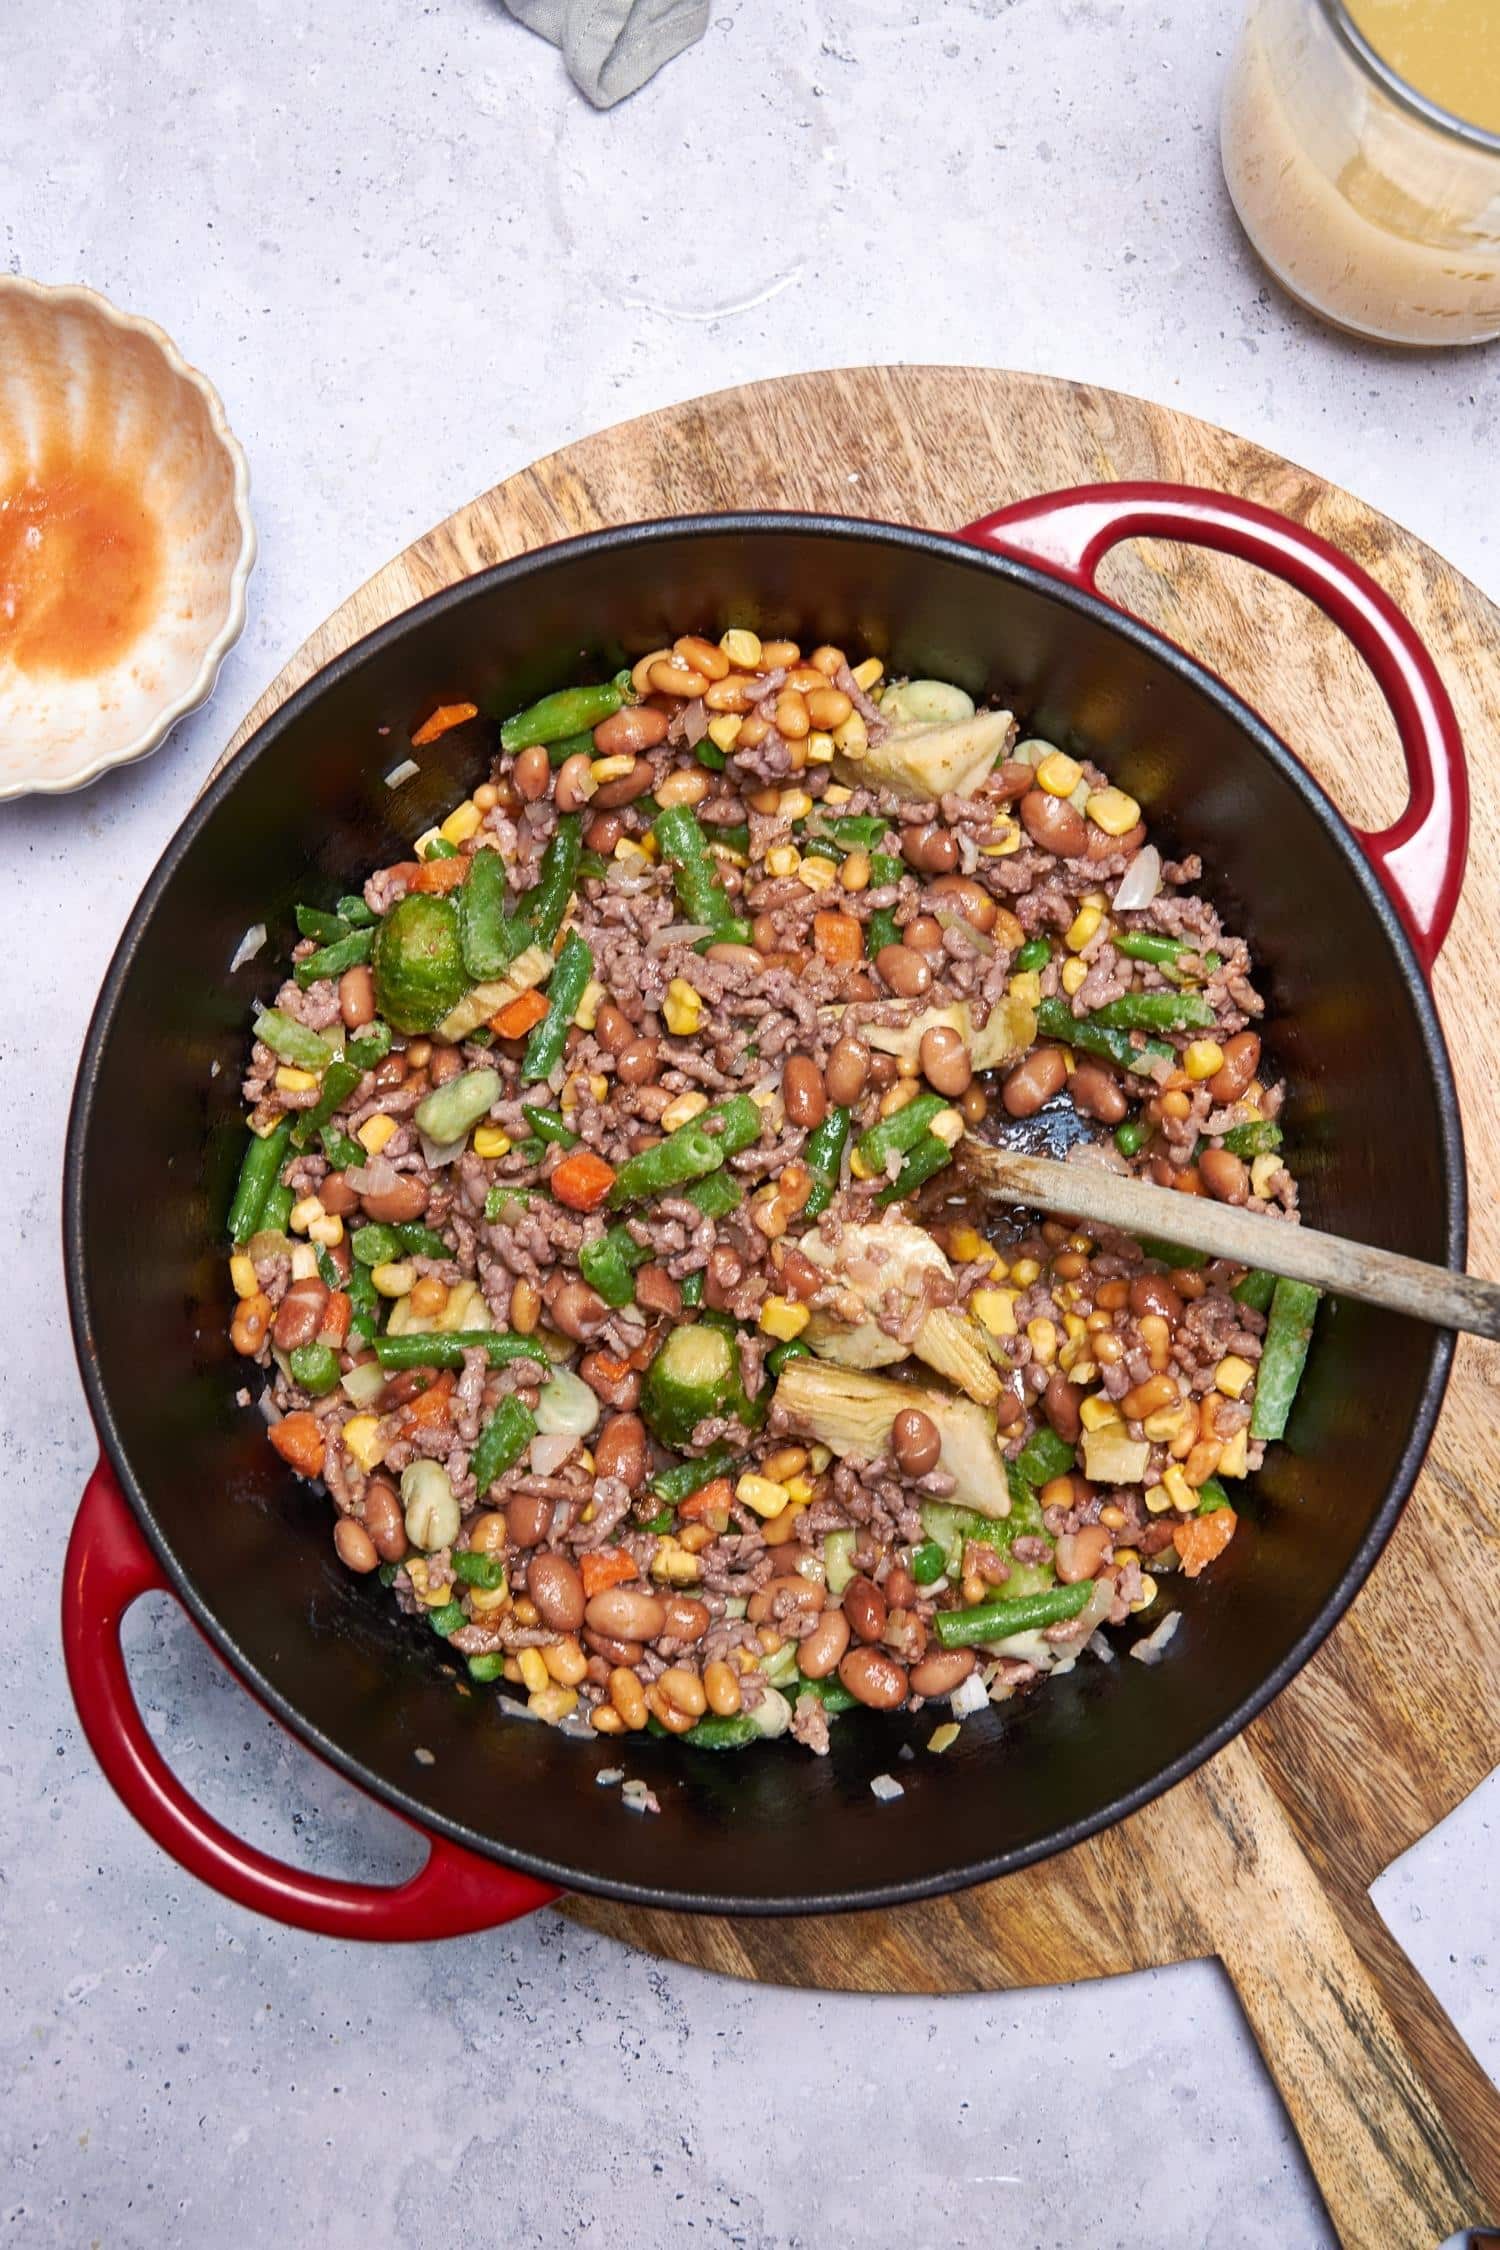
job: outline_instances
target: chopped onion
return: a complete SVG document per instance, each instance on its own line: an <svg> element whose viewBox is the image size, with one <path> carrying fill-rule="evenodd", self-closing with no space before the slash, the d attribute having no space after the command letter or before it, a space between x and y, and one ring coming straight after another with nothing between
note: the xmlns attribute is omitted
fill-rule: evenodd
<svg viewBox="0 0 1500 2250"><path fill-rule="evenodd" d="M1115 1652L1104 1631L1096 1630L1085 1645L1086 1651L1105 1663L1113 1663L1116 1659Z"/></svg>
<svg viewBox="0 0 1500 2250"><path fill-rule="evenodd" d="M870 1788L873 1795L882 1802L894 1800L904 1795L904 1787L888 1774L882 1773L872 1778Z"/></svg>
<svg viewBox="0 0 1500 2250"><path fill-rule="evenodd" d="M1181 1612L1174 1610L1162 1619L1150 1635L1133 1643L1128 1652L1132 1657L1145 1664L1154 1664L1160 1661L1167 1645L1181 1622Z"/></svg>
<svg viewBox="0 0 1500 2250"><path fill-rule="evenodd" d="M548 1477L554 1475L571 1453L575 1451L579 1442L578 1437L566 1432L540 1433L531 1440L528 1459L531 1472L537 1476Z"/></svg>
<svg viewBox="0 0 1500 2250"><path fill-rule="evenodd" d="M375 1156L365 1166L348 1168L343 1175L359 1196L388 1194L396 1184L398 1176L392 1163L383 1156Z"/></svg>
<svg viewBox="0 0 1500 2250"><path fill-rule="evenodd" d="M596 1786L607 1787L619 1784L625 1777L623 1768L610 1767L599 1770L595 1776Z"/></svg>
<svg viewBox="0 0 1500 2250"><path fill-rule="evenodd" d="M992 957L996 951L995 941L960 913L939 908L934 917L944 931L957 929L962 931L976 951Z"/></svg>
<svg viewBox="0 0 1500 2250"><path fill-rule="evenodd" d="M976 1668L950 1696L950 1708L955 1718L962 1718L985 1708L988 1698L980 1672Z"/></svg>
<svg viewBox="0 0 1500 2250"><path fill-rule="evenodd" d="M421 769L416 761L408 758L391 769L384 777L387 788L394 790L419 773Z"/></svg>
<svg viewBox="0 0 1500 2250"><path fill-rule="evenodd" d="M367 1407L373 1404L384 1388L386 1373L377 1360L371 1360L357 1365L341 1377L340 1388L355 1407Z"/></svg>
<svg viewBox="0 0 1500 2250"><path fill-rule="evenodd" d="M1112 900L1113 908L1123 911L1142 909L1152 903L1161 889L1161 855L1155 846L1146 845L1136 855L1127 869Z"/></svg>
<svg viewBox="0 0 1500 2250"><path fill-rule="evenodd" d="M257 923L247 929L240 940L230 963L231 974L257 956L267 942L267 929L265 923Z"/></svg>
<svg viewBox="0 0 1500 2250"><path fill-rule="evenodd" d="M257 1409L268 1426L275 1426L283 1418L282 1411L276 1404L269 1387L261 1392L257 1405Z"/></svg>
<svg viewBox="0 0 1500 2250"><path fill-rule="evenodd" d="M688 922L671 922L656 929L647 940L645 950L648 955L657 955L676 943L691 944L712 934L710 926Z"/></svg>
<svg viewBox="0 0 1500 2250"><path fill-rule="evenodd" d="M708 715L703 699L699 697L691 700L684 708L682 714L682 739L689 748L694 748L706 736L708 725Z"/></svg>
<svg viewBox="0 0 1500 2250"><path fill-rule="evenodd" d="M635 893L647 888L653 879L655 870L649 862L628 859L624 860L611 860L604 878L607 887L615 891Z"/></svg>
<svg viewBox="0 0 1500 2250"><path fill-rule="evenodd" d="M436 1170L451 1165L465 1150L468 1144L467 1134L447 1143L438 1142L425 1132L418 1130L425 1160L430 1168Z"/></svg>

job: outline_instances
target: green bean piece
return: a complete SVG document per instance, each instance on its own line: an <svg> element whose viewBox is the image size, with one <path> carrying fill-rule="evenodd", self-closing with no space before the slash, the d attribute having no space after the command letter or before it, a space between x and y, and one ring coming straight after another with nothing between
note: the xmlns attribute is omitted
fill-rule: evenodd
<svg viewBox="0 0 1500 2250"><path fill-rule="evenodd" d="M800 1337L784 1340L773 1346L766 1356L765 1365L771 1377L778 1377L791 1359L813 1356L810 1348Z"/></svg>
<svg viewBox="0 0 1500 2250"><path fill-rule="evenodd" d="M592 759L597 753L591 731L586 729L563 737L547 744L549 763L554 771L559 770L571 756L582 754Z"/></svg>
<svg viewBox="0 0 1500 2250"><path fill-rule="evenodd" d="M325 1125L354 1092L364 1074L358 1065L345 1059L331 1061L324 1075L318 1101L310 1108L297 1114L292 1126L292 1145L299 1150L308 1148ZM366 1152L362 1152L355 1162L363 1161Z"/></svg>
<svg viewBox="0 0 1500 2250"><path fill-rule="evenodd" d="M285 1234L295 1199L293 1191L277 1182L269 1191L261 1215L261 1230Z"/></svg>
<svg viewBox="0 0 1500 2250"><path fill-rule="evenodd" d="M650 1259L652 1253L647 1246L636 1243L623 1225L616 1225L600 1237L583 1245L578 1252L578 1266L583 1279L613 1309L618 1309L634 1300L633 1274L636 1268Z"/></svg>
<svg viewBox="0 0 1500 2250"><path fill-rule="evenodd" d="M492 1331L462 1331L443 1334L421 1334L381 1335L375 1339L374 1350L380 1365L391 1372L430 1366L442 1369L461 1369L465 1352L483 1348L491 1367L499 1367L519 1358L530 1358L546 1363L548 1356L544 1347L536 1338Z"/></svg>
<svg viewBox="0 0 1500 2250"><path fill-rule="evenodd" d="M610 862L598 853L591 850L584 850L580 853L578 873L579 882L587 879L601 881L608 875Z"/></svg>
<svg viewBox="0 0 1500 2250"><path fill-rule="evenodd" d="M1203 1516L1232 1506L1229 1494L1220 1480L1215 1476L1209 1476L1199 1488L1197 1514Z"/></svg>
<svg viewBox="0 0 1500 2250"><path fill-rule="evenodd" d="M550 949L565 919L574 894L582 848L582 819L580 814L563 815L543 855L537 884L526 894L520 913L538 943Z"/></svg>
<svg viewBox="0 0 1500 2250"><path fill-rule="evenodd" d="M1251 1269L1233 1287L1230 1293L1234 1300L1244 1306L1262 1313L1268 1312L1275 1290L1277 1277L1262 1269Z"/></svg>
<svg viewBox="0 0 1500 2250"><path fill-rule="evenodd" d="M353 930L348 935L308 956L294 966L294 977L299 987L305 990L321 978L336 979L348 969L369 960L373 944L373 930Z"/></svg>
<svg viewBox="0 0 1500 2250"><path fill-rule="evenodd" d="M372 927L377 918L362 896L351 894L340 897L336 904L335 913L352 927Z"/></svg>
<svg viewBox="0 0 1500 2250"><path fill-rule="evenodd" d="M580 1136L572 1131L559 1111L539 1105L523 1104L523 1113L538 1137L544 1141L567 1150L577 1146Z"/></svg>
<svg viewBox="0 0 1500 2250"><path fill-rule="evenodd" d="M451 1260L454 1253L441 1234L424 1226L419 1222L395 1222L391 1227L403 1254L418 1255L441 1260Z"/></svg>
<svg viewBox="0 0 1500 2250"><path fill-rule="evenodd" d="M828 1110L823 1119L810 1133L803 1147L802 1160L813 1179L812 1190L804 1207L804 1214L809 1220L818 1218L828 1207L839 1184L842 1157L850 1126L850 1112L847 1108L833 1107Z"/></svg>
<svg viewBox="0 0 1500 2250"><path fill-rule="evenodd" d="M856 1145L858 1154L872 1175L884 1173L887 1155L893 1152L904 1154L916 1145L940 1111L950 1105L941 1094L931 1093L918 1096L890 1116L878 1121L861 1135Z"/></svg>
<svg viewBox="0 0 1500 2250"><path fill-rule="evenodd" d="M701 1458L677 1462L651 1478L651 1489L657 1496L676 1507L725 1474L739 1459L738 1450L720 1439Z"/></svg>
<svg viewBox="0 0 1500 2250"><path fill-rule="evenodd" d="M393 1036L390 1026L377 1018L361 1029L359 1035L345 1043L344 1060L356 1065L363 1072L373 1069L390 1052Z"/></svg>
<svg viewBox="0 0 1500 2250"><path fill-rule="evenodd" d="M314 939L321 945L329 945L349 935L350 924L341 914L299 904L295 909L296 925L301 936Z"/></svg>
<svg viewBox="0 0 1500 2250"><path fill-rule="evenodd" d="M760 1138L761 1113L748 1096L736 1095L707 1109L654 1146L627 1159L618 1170L608 1201L615 1207L661 1194L718 1170L728 1158L752 1146Z"/></svg>
<svg viewBox="0 0 1500 2250"><path fill-rule="evenodd" d="M243 1245L262 1229L267 1198L278 1183L279 1172L286 1157L291 1135L291 1121L283 1120L265 1137L253 1136L243 1161L227 1222L230 1239L237 1245Z"/></svg>
<svg viewBox="0 0 1500 2250"><path fill-rule="evenodd" d="M670 1506L664 1506L648 1519L639 1523L638 1527L642 1532L656 1536L665 1536L671 1531L676 1519L675 1510Z"/></svg>
<svg viewBox="0 0 1500 2250"><path fill-rule="evenodd" d="M1222 1136L1223 1148L1243 1159L1250 1159L1279 1150L1283 1140L1281 1128L1273 1121L1262 1119L1248 1122L1232 1128Z"/></svg>
<svg viewBox="0 0 1500 2250"><path fill-rule="evenodd" d="M293 1381L311 1395L321 1397L331 1391L339 1381L340 1367L338 1353L325 1343L314 1341L291 1349L288 1362Z"/></svg>
<svg viewBox="0 0 1500 2250"><path fill-rule="evenodd" d="M1128 1158L1137 1155L1150 1137L1151 1127L1139 1118L1126 1120L1116 1128L1113 1136L1120 1153Z"/></svg>
<svg viewBox="0 0 1500 2250"><path fill-rule="evenodd" d="M345 1284L326 1247L317 1244L315 1251L319 1276L330 1291L343 1290Z"/></svg>
<svg viewBox="0 0 1500 2250"><path fill-rule="evenodd" d="M1026 973L1039 971L1046 966L1051 957L1051 946L1045 937L1036 937L1025 942L1017 951L1012 964L1013 972Z"/></svg>
<svg viewBox="0 0 1500 2250"><path fill-rule="evenodd" d="M467 1621L465 1613L460 1603L455 1600L426 1612L427 1620L432 1631L442 1638L446 1638L461 1628Z"/></svg>
<svg viewBox="0 0 1500 2250"><path fill-rule="evenodd" d="M350 1295L356 1319L363 1315L368 1316L372 1323L371 1334L378 1323L378 1315L381 1302L372 1282L369 1268L357 1262L352 1262L349 1276L340 1283L330 1283L329 1287L340 1286Z"/></svg>
<svg viewBox="0 0 1500 2250"><path fill-rule="evenodd" d="M1112 1062L1119 1067L1151 1076L1153 1061L1175 1062L1174 1051L1162 1041L1148 1039L1137 1048L1128 1032L1103 1027L1092 1017L1075 1018L1065 998L1043 998L1036 1011L1038 1033L1045 1039L1069 1045Z"/></svg>
<svg viewBox="0 0 1500 2250"><path fill-rule="evenodd" d="M512 1153L522 1158L525 1163L532 1165L539 1164L545 1156L548 1144L537 1135L529 1135L520 1141L514 1144Z"/></svg>
<svg viewBox="0 0 1500 2250"><path fill-rule="evenodd" d="M1114 1031L1169 1032L1192 1028L1211 1028L1215 1021L1213 1009L1201 995L1188 992L1130 992L1092 1012L1086 1020L1094 1027Z"/></svg>
<svg viewBox="0 0 1500 2250"><path fill-rule="evenodd" d="M563 689L544 697L533 705L507 719L501 727L501 745L507 753L515 753L536 744L550 744L592 729L620 709L623 699L619 688L613 682Z"/></svg>
<svg viewBox="0 0 1500 2250"><path fill-rule="evenodd" d="M1290 1412L1302 1379L1321 1292L1311 1285L1280 1277L1275 1284L1261 1359L1256 1372L1255 1393L1250 1429L1252 1438L1270 1441L1283 1439Z"/></svg>
<svg viewBox="0 0 1500 2250"><path fill-rule="evenodd" d="M294 1067L310 1070L321 1076L333 1059L333 1050L322 1036L279 1010L274 1008L263 1010L254 1022L254 1036L274 1052L280 1060Z"/></svg>
<svg viewBox="0 0 1500 2250"><path fill-rule="evenodd" d="M1174 1244L1161 1238L1143 1235L1136 1238L1145 1256L1179 1270L1195 1270L1208 1264L1207 1253Z"/></svg>
<svg viewBox="0 0 1500 2250"><path fill-rule="evenodd" d="M870 887L876 889L888 887L898 882L906 871L905 865L899 856L883 853L872 853L870 857Z"/></svg>
<svg viewBox="0 0 1500 2250"><path fill-rule="evenodd" d="M1014 1464L1021 1477L1028 1486L1037 1490L1074 1467L1075 1449L1048 1426L1043 1424L1034 1432Z"/></svg>
<svg viewBox="0 0 1500 2250"><path fill-rule="evenodd" d="M432 862L458 857L458 847L440 834L431 838L424 846L422 856L425 861Z"/></svg>
<svg viewBox="0 0 1500 2250"><path fill-rule="evenodd" d="M688 1747L717 1752L738 1750L763 1738L752 1715L744 1712L727 1716L711 1714L701 1719L680 1738Z"/></svg>
<svg viewBox="0 0 1500 2250"><path fill-rule="evenodd" d="M695 753L699 763L708 770L716 773L724 771L727 761L727 754L706 735L697 744Z"/></svg>
<svg viewBox="0 0 1500 2250"><path fill-rule="evenodd" d="M1116 950L1124 956L1169 968L1175 967L1185 957L1200 957L1209 973L1221 965L1220 956L1211 952L1205 952L1186 941L1157 933L1144 931L1129 931L1113 934L1112 941Z"/></svg>
<svg viewBox="0 0 1500 2250"><path fill-rule="evenodd" d="M683 1307L687 1309L696 1309L701 1305L705 1278L704 1273L701 1269L685 1276L680 1285Z"/></svg>
<svg viewBox="0 0 1500 2250"><path fill-rule="evenodd" d="M823 1705L829 1715L834 1716L858 1707L858 1699L844 1685L835 1673L820 1679L811 1679L799 1673L791 1684L795 1687L797 1699L807 1695L815 1696Z"/></svg>
<svg viewBox="0 0 1500 2250"><path fill-rule="evenodd" d="M488 1189L483 1213L486 1223L504 1223L513 1225L518 1217L523 1214L531 1199L530 1192L506 1182L496 1182Z"/></svg>
<svg viewBox="0 0 1500 2250"><path fill-rule="evenodd" d="M710 849L718 848L744 859L748 857L749 847L749 828L747 822L728 824L715 829L706 837Z"/></svg>
<svg viewBox="0 0 1500 2250"><path fill-rule="evenodd" d="M740 920L709 858L707 838L691 806L676 804L659 812L652 828L663 861L671 865L677 901L687 921L704 924L716 939L721 936L727 924Z"/></svg>
<svg viewBox="0 0 1500 2250"><path fill-rule="evenodd" d="M483 1501L496 1480L519 1462L537 1432L535 1416L522 1400L513 1396L502 1400L483 1429L471 1455L470 1465L479 1499ZM493 1582L478 1580L484 1586Z"/></svg>
<svg viewBox="0 0 1500 2250"><path fill-rule="evenodd" d="M413 1121L421 1132L443 1147L463 1142L472 1127L479 1123L502 1094L502 1082L498 1073L490 1066L478 1066L462 1072L430 1090L413 1111Z"/></svg>
<svg viewBox="0 0 1500 2250"><path fill-rule="evenodd" d="M561 1059L568 1031L593 973L594 960L590 947L575 929L566 938L553 969L547 988L547 1015L533 1028L523 1055L521 1073L522 1083L534 1083L546 1079Z"/></svg>
<svg viewBox="0 0 1500 2250"><path fill-rule="evenodd" d="M1011 1599L997 1598L969 1610L938 1612L933 1621L937 1638L946 1650L1001 1642L1021 1633L1038 1630L1077 1616L1091 1599L1094 1589L1090 1579Z"/></svg>
<svg viewBox="0 0 1500 2250"><path fill-rule="evenodd" d="M531 941L531 929L522 917L511 917L508 911L508 881L504 861L498 851L482 850L473 854L468 879L461 887L458 899L459 938L465 968L476 983L499 978Z"/></svg>
<svg viewBox="0 0 1500 2250"><path fill-rule="evenodd" d="M947 1556L944 1546L936 1540L929 1539L924 1541L912 1551L909 1567L913 1578L918 1585L931 1585L946 1574Z"/></svg>
<svg viewBox="0 0 1500 2250"><path fill-rule="evenodd" d="M927 1181L953 1161L953 1149L936 1134L926 1131L906 1155L898 1175L876 1195L876 1205L884 1206L911 1195Z"/></svg>
<svg viewBox="0 0 1500 2250"><path fill-rule="evenodd" d="M480 1684L488 1684L503 1678L505 1659L503 1652L491 1651L469 1656L467 1660L467 1667L470 1678Z"/></svg>
<svg viewBox="0 0 1500 2250"><path fill-rule="evenodd" d="M340 1171L362 1167L369 1161L368 1153L356 1139L330 1124L320 1128L319 1139L323 1152L333 1170Z"/></svg>
<svg viewBox="0 0 1500 2250"><path fill-rule="evenodd" d="M744 1198L744 1187L734 1176L720 1169L691 1184L684 1192L684 1196L705 1218L714 1219L726 1216L739 1207Z"/></svg>
<svg viewBox="0 0 1500 2250"><path fill-rule="evenodd" d="M892 913L886 909L879 909L871 914L866 925L865 942L866 958L873 959L888 946L902 943L902 932Z"/></svg>

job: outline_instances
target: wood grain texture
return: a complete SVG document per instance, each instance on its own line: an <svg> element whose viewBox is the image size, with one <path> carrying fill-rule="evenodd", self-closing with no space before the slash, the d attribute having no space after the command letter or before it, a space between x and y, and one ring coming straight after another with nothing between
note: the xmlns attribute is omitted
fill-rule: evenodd
<svg viewBox="0 0 1500 2250"><path fill-rule="evenodd" d="M1500 1341L1500 1285L1305 1226L1288 1227L1276 1217L1177 1192L1094 1164L1071 1163L967 1141L959 1159L969 1177L999 1200L1148 1236L1384 1306L1431 1324Z"/></svg>
<svg viewBox="0 0 1500 2250"><path fill-rule="evenodd" d="M573 1901L566 1911L622 1940L729 1974L831 1989L938 1993L1060 1981L1216 1953L1226 1963L1317 2173L1341 2240L1359 2250L1425 2250L1459 2225L1500 2218L1500 2099L1369 1904L1368 1884L1500 1763L1500 1496L1491 1474L1500 1348L1465 1340L1425 1474L1369 1585L1331 1639L1260 1720L1198 1775L1106 1836L1019 1876L921 1908L824 1920L722 1922ZM581 441L519 473L429 533L369 581L316 632L254 707L233 747L329 658L414 601L493 561L597 525L742 506L806 508L953 528L1022 496L1094 479L1159 477L1239 492L1305 522L1361 562L1405 609L1435 652L1470 748L1475 817L1469 881L1434 983L1452 1037L1475 1182L1483 1188L1500 1167L1500 1013L1489 956L1500 901L1499 616L1481 594L1423 544L1357 499L1245 439L1124 395L1044 378L968 369L890 368L793 377L683 404ZM1116 551L1104 569L1105 589L1222 674L1292 743L1354 822L1375 828L1395 816L1403 788L1393 726L1360 661L1316 610L1259 571L1212 554L1146 541ZM1500 1206L1484 1191L1475 1197L1470 1264L1500 1272Z"/></svg>

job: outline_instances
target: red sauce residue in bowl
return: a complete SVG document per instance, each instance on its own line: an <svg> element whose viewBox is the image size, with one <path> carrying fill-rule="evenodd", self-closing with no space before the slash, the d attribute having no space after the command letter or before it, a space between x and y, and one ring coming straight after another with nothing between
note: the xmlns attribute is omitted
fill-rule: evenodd
<svg viewBox="0 0 1500 2250"><path fill-rule="evenodd" d="M23 672L86 676L106 670L120 658L151 622L164 561L161 528L145 503L139 485L94 456L57 456L19 482L0 486L0 653Z"/></svg>

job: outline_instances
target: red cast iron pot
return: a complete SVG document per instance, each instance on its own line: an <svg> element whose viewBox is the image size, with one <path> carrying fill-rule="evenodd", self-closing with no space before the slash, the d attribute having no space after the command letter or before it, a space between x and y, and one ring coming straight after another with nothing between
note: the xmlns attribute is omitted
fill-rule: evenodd
<svg viewBox="0 0 1500 2250"><path fill-rule="evenodd" d="M251 1001L274 991L298 899L330 899L388 860L483 776L475 728L442 739L398 796L383 784L418 716L459 693L501 712L695 627L730 624L880 650L890 666L1013 699L1034 730L1097 759L1142 802L1159 836L1203 854L1208 891L1254 944L1271 997L1268 1065L1290 1079L1289 1128L1311 1221L1439 1264L1464 1262L1463 1153L1454 1089L1425 977L1453 912L1466 853L1467 788L1455 719L1430 657L1375 583L1309 531L1247 502L1172 486L1120 484L1024 503L950 538L864 522L757 515L673 521L606 532L506 563L424 603L335 661L270 720L196 805L150 880L115 955L81 1059L66 1155L66 1256L77 1349L105 1454L81 1504L66 1563L62 1625L70 1680L90 1742L127 1807L182 1865L239 1902L306 1929L383 1939L440 1936L505 1921L571 1886L655 1906L746 1913L813 1912L910 1900L1006 1872L1078 1841L1169 1787L1245 1725L1296 1671L1350 1602L1391 1530L1431 1437L1452 1340L1354 1303L1326 1311L1287 1446L1272 1449L1226 1557L1190 1590L1167 1666L1091 1665L969 1725L945 1759L897 1759L932 1723L851 1713L825 1760L786 1746L722 1758L633 1737L623 1761L661 1794L661 1817L636 1819L593 1776L623 1752L498 1717L490 1694L459 1694L452 1658L333 1558L327 1507L281 1467L256 1415L232 1404L244 1370L229 1350L224 1220L244 1135L238 1086ZM1395 714L1411 783L1407 811L1381 835L1355 835L1266 725L1200 665L1098 595L1094 572L1109 546L1140 533L1207 544L1271 569L1315 600L1364 654ZM123 1612L142 1591L167 1584L241 1679L314 1750L427 1832L432 1854L416 1879L384 1890L303 1875L242 1844L197 1807L162 1762L132 1702L118 1640ZM264 919L271 945L233 976L225 968L245 927ZM868 1785L884 1769L902 1773L905 1796L880 1804Z"/></svg>

